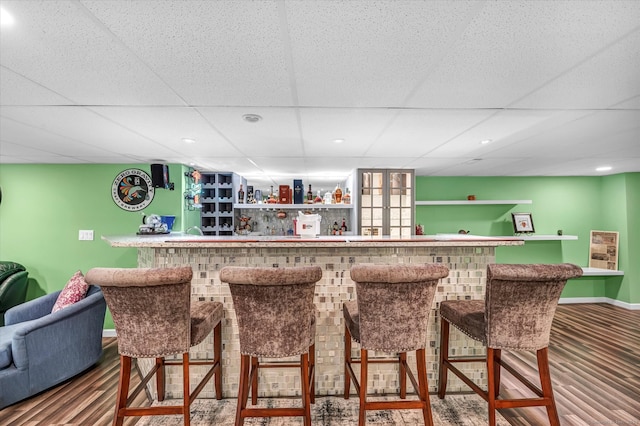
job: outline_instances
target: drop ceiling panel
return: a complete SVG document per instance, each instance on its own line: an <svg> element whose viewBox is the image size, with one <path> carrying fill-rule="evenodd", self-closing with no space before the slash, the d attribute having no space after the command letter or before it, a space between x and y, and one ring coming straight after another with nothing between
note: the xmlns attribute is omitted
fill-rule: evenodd
<svg viewBox="0 0 640 426"><path fill-rule="evenodd" d="M610 138L617 140L616 144L627 146L631 142L640 140L640 111L602 111L590 114L580 119L541 133L528 139L492 150L488 155L499 157L507 157L521 155L533 157L541 157L555 156L569 158L576 156L591 156L598 155L608 150L607 142Z"/></svg>
<svg viewBox="0 0 640 426"><path fill-rule="evenodd" d="M281 37L282 31L278 3L259 1L223 1L121 2L114 9L112 1L85 1L84 5L125 45L190 105L291 105L292 101L287 65L287 53Z"/></svg>
<svg viewBox="0 0 640 426"><path fill-rule="evenodd" d="M201 113L218 132L224 137L243 155L248 157L273 156L295 157L303 155L303 148L296 110L289 108L197 108ZM255 124L243 120L242 116L249 113L260 115L263 119Z"/></svg>
<svg viewBox="0 0 640 426"><path fill-rule="evenodd" d="M602 108L616 106L631 96L640 96L640 26L635 31L605 50L588 59L524 98L514 103L513 107L522 108L554 107L559 108ZM638 7L637 22L640 23L640 7Z"/></svg>
<svg viewBox="0 0 640 426"><path fill-rule="evenodd" d="M358 109L342 108L338 109L320 108L302 108L300 112L302 128L305 144L305 154L312 156L326 156L333 153L342 157L363 156L383 131L386 125L392 121L398 112L392 109ZM336 144L332 141L338 139L344 139L344 143Z"/></svg>
<svg viewBox="0 0 640 426"><path fill-rule="evenodd" d="M625 2L612 10L612 2L604 1L575 2L569 1L538 2L503 1L499 2L486 2L481 12L472 20L464 33L410 101L408 106L453 107L486 107L491 108L509 106L523 97L547 84L607 47L623 34L638 26L638 2ZM571 97L573 86L559 85L557 96ZM541 98L539 104L530 103L532 107L547 108L554 107ZM600 77L607 78L603 69Z"/></svg>
<svg viewBox="0 0 640 426"><path fill-rule="evenodd" d="M54 135L59 135L76 143L102 149L105 153L118 154L125 156L151 156L168 157L176 155L178 151L158 144L134 132L106 119L83 107L69 107L59 108L46 106L37 108L29 107L2 107L2 116L45 131ZM47 136L36 142L44 146L52 146L51 139ZM71 150L67 147L65 151L69 155L75 155L75 151Z"/></svg>
<svg viewBox="0 0 640 426"><path fill-rule="evenodd" d="M0 146L0 155L5 156L25 156L29 151L39 156L47 155L58 156L69 159L76 158L79 156L96 156L114 154L106 148L96 145L87 144L77 140L71 139L47 128L34 127L3 116L0 120L1 135ZM3 113L7 109L3 106Z"/></svg>
<svg viewBox="0 0 640 426"><path fill-rule="evenodd" d="M429 73L431 69L448 50L477 8L478 2L421 2L407 1L381 2L371 1L325 2L294 1L285 3L293 61L300 105L307 106L402 106L414 89Z"/></svg>
<svg viewBox="0 0 640 426"><path fill-rule="evenodd" d="M18 24L11 31L3 30L0 45L2 52L0 63L5 67L79 104L104 104L127 105L154 104L181 104L181 102L157 76L131 52L114 39L112 34L88 15L81 3L57 1L7 1L2 3L14 16ZM38 103L36 98L24 103ZM119 7L113 10L119 14Z"/></svg>
<svg viewBox="0 0 640 426"><path fill-rule="evenodd" d="M431 152L491 116L496 111L490 110L419 110L410 109L406 110L397 110L396 118L365 154L377 157L407 157L408 155L421 156Z"/></svg>
<svg viewBox="0 0 640 426"><path fill-rule="evenodd" d="M2 89L0 92L0 105L8 105L12 106L23 105L70 105L74 103L71 100L59 95L43 86L28 79L4 67L0 67L0 86Z"/></svg>
<svg viewBox="0 0 640 426"><path fill-rule="evenodd" d="M558 113L557 111L541 110L530 111L512 110L496 111L484 110L489 114L484 119L453 138L429 151L425 151L424 155L442 158L462 156L471 156L482 157L494 150L499 146L514 140L519 140L519 135L523 135L533 127L544 127L543 123ZM479 144L483 140L491 140L490 144L484 145Z"/></svg>
<svg viewBox="0 0 640 426"><path fill-rule="evenodd" d="M189 107L93 107L89 109L100 116L152 141L163 147L175 152L180 153L191 161L195 161L198 156L220 155L225 156L239 156L240 152L218 133L196 109ZM197 141L191 144L184 143L182 138L189 138Z"/></svg>

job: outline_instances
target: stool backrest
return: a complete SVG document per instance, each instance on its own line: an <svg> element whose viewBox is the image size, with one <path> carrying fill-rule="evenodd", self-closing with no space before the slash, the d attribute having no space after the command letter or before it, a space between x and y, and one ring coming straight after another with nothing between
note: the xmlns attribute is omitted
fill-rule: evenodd
<svg viewBox="0 0 640 426"><path fill-rule="evenodd" d="M88 271L85 278L87 283L100 286L113 319L118 340L119 354L132 357L160 357L188 352L190 345L190 294L192 270L189 266L166 268L94 268Z"/></svg>
<svg viewBox="0 0 640 426"><path fill-rule="evenodd" d="M229 266L220 269L220 280L229 284L239 329L240 351L244 355L271 357L287 357L307 352L314 339L312 331L315 327L315 308L313 301L315 290L315 283L322 278L322 270L318 267L295 267L281 268L259 267L237 267Z"/></svg>
<svg viewBox="0 0 640 426"><path fill-rule="evenodd" d="M564 264L488 264L485 304L485 317L487 344L489 348L508 349L537 350L548 346L552 322L561 293L568 279L582 276L582 269L575 265L566 263Z"/></svg>
<svg viewBox="0 0 640 426"><path fill-rule="evenodd" d="M426 344L427 325L438 280L448 275L449 269L441 264L417 264L373 265L361 264L352 266L350 272L351 278L356 284L356 300L358 305L360 340L363 349L391 352L405 352L424 348Z"/></svg>

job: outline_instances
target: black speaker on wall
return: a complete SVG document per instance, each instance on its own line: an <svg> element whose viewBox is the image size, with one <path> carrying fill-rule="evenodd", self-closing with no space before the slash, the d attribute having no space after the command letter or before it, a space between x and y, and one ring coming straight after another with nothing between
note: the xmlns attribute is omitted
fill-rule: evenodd
<svg viewBox="0 0 640 426"><path fill-rule="evenodd" d="M151 174L152 184L154 188L163 188L173 190L175 185L169 181L169 172L168 165L164 164L151 164Z"/></svg>

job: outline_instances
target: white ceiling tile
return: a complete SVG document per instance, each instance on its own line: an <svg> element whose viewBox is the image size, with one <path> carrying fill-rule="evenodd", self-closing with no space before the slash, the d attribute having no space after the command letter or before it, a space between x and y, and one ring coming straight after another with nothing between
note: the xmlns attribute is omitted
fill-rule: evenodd
<svg viewBox="0 0 640 426"><path fill-rule="evenodd" d="M367 1L322 2L296 1L285 2L293 61L300 105L307 106L402 106L407 98L443 55L471 16L476 12L479 2L467 1L448 2L444 1L417 2L413 1Z"/></svg>
<svg viewBox="0 0 640 426"><path fill-rule="evenodd" d="M0 92L0 105L10 106L27 105L73 105L72 101L50 90L45 87L26 78L4 67L0 67L0 86L2 89Z"/></svg>
<svg viewBox="0 0 640 426"><path fill-rule="evenodd" d="M303 155L303 147L296 110L289 108L197 108L202 114L239 152L247 157L272 156L296 157ZM246 122L242 117L246 114L257 114L263 118L257 123Z"/></svg>
<svg viewBox="0 0 640 426"><path fill-rule="evenodd" d="M496 111L488 110L428 110L411 109L407 110L396 110L397 114L395 118L365 154L377 157L405 157L410 154L418 157L432 152L469 129L491 116Z"/></svg>
<svg viewBox="0 0 640 426"><path fill-rule="evenodd" d="M0 43L2 66L33 81L78 104L142 105L149 104L184 104L142 61L115 40L112 34L92 19L81 4L67 1L7 1L2 3L15 17L16 23L12 29L3 29ZM123 3L119 2L116 12ZM33 98L30 103L38 103Z"/></svg>
<svg viewBox="0 0 640 426"><path fill-rule="evenodd" d="M281 37L282 31L278 3L271 1L165 1L161 2L153 1L119 2L118 7L113 7L113 1L84 1L84 5L119 39L190 105L201 106L268 105L292 105L292 100L287 65L287 53Z"/></svg>
<svg viewBox="0 0 640 426"><path fill-rule="evenodd" d="M552 2L532 1L501 1L497 2L486 2L482 10L472 21L445 58L437 65L428 79L407 105L417 107L475 107L494 108L510 106L521 98L554 80L560 75L605 48L623 34L637 28L640 16L640 2L631 1L620 3L608 1L556 1ZM571 96L571 86L560 88L565 96ZM549 104L543 103L532 107L549 108Z"/></svg>

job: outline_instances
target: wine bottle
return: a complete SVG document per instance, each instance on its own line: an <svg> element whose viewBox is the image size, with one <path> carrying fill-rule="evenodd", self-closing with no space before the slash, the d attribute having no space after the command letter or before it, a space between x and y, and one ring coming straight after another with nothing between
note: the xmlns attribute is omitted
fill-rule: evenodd
<svg viewBox="0 0 640 426"><path fill-rule="evenodd" d="M311 184L309 184L309 188L307 192L306 197L308 203L313 203L314 199L314 194L313 196L312 188Z"/></svg>
<svg viewBox="0 0 640 426"><path fill-rule="evenodd" d="M239 188L238 195L238 203L244 203L244 193L243 186L241 183Z"/></svg>
<svg viewBox="0 0 640 426"><path fill-rule="evenodd" d="M342 224L340 229L341 231L341 233L343 233L347 231L347 227L346 225L345 218L342 219Z"/></svg>

